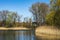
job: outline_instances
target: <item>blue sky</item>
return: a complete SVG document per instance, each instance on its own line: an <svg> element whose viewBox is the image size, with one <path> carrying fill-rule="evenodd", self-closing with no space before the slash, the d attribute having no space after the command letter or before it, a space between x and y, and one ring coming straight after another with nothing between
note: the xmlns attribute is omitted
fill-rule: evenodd
<svg viewBox="0 0 60 40"><path fill-rule="evenodd" d="M29 9L31 6L33 4L37 2L42 2L40 3L44 2L48 4L49 4L49 0L0 0L0 11L5 10L14 11L18 13L18 14L23 16L22 19L22 21L24 17L30 17L28 18L32 17L32 14L29 10Z"/></svg>

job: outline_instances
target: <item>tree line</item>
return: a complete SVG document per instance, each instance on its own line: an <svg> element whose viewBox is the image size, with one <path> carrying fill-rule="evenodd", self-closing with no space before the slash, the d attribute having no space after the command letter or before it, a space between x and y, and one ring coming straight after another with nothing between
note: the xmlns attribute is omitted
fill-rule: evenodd
<svg viewBox="0 0 60 40"><path fill-rule="evenodd" d="M59 25L60 27L60 0L50 0L50 4L42 3L36 2L38 3L32 4L32 5L30 9L30 12L32 12L34 19L34 20L38 26L44 25L48 25L53 26L59 28L60 28Z"/></svg>
<svg viewBox="0 0 60 40"><path fill-rule="evenodd" d="M0 26L5 26L3 27L7 26L5 27L11 26L9 27L15 26L17 21L19 22L20 20L20 16L16 13L18 12L7 11L9 10L2 10L4 11L0 11Z"/></svg>
<svg viewBox="0 0 60 40"><path fill-rule="evenodd" d="M30 8L29 7L29 11L33 14L33 22L32 19L27 17L28 18L24 18L24 21L20 23L21 16L16 13L18 12L13 12L5 10L1 11L0 12L0 26L10 26L10 27L18 25L18 26L31 27L37 26L46 25L55 26L59 28L60 24L60 0L50 0L50 4L42 3L39 2L32 4ZM29 19L29 20L28 21L28 19Z"/></svg>
<svg viewBox="0 0 60 40"><path fill-rule="evenodd" d="M27 17L24 18L24 22L21 22L21 18L23 17L16 12L5 10L1 11L0 12L0 27L24 27L22 26L26 27L30 27L32 22L32 19Z"/></svg>

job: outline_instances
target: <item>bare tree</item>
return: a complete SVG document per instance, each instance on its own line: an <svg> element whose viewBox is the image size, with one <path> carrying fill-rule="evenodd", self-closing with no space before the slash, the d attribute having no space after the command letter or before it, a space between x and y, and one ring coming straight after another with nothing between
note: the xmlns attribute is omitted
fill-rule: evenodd
<svg viewBox="0 0 60 40"><path fill-rule="evenodd" d="M1 11L0 12L0 17L3 25L5 26L6 24L7 15L9 11L5 10Z"/></svg>
<svg viewBox="0 0 60 40"><path fill-rule="evenodd" d="M30 10L32 13L34 17L35 23L36 21L39 25L45 22L45 17L48 11L48 7L50 7L45 3L38 3L40 2L33 4L30 9Z"/></svg>
<svg viewBox="0 0 60 40"><path fill-rule="evenodd" d="M15 22L16 23L18 18L21 19L17 16L20 16L15 12L8 11L6 10L2 10L4 11L0 11L0 21L3 26L9 25L13 25L14 24L15 26Z"/></svg>

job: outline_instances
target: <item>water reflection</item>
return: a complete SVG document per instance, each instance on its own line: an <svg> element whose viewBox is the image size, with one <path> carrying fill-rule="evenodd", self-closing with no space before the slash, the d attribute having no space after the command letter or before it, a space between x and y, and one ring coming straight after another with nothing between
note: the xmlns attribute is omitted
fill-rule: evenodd
<svg viewBox="0 0 60 40"><path fill-rule="evenodd" d="M22 31L24 30L18 31L14 31L8 30L10 31L0 31L0 40L35 40L35 36L33 31L32 30L28 30L24 31L26 30Z"/></svg>

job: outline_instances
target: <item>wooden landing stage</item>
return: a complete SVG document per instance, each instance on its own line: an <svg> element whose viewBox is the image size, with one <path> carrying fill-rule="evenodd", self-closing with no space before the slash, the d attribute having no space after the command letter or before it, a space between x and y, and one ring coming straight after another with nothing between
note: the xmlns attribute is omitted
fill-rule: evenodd
<svg viewBox="0 0 60 40"><path fill-rule="evenodd" d="M0 30L13 30L11 31L15 30L17 31L20 30L31 30L31 28L27 28L21 27L16 27L10 28L0 27Z"/></svg>

